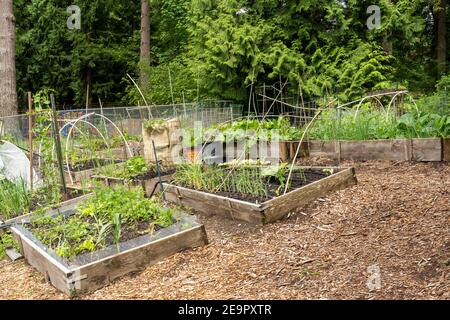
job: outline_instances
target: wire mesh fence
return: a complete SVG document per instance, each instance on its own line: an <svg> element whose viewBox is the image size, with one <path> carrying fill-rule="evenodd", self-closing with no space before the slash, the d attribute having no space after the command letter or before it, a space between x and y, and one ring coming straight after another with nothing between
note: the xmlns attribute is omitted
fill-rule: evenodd
<svg viewBox="0 0 450 320"><path fill-rule="evenodd" d="M204 101L196 103L190 103L171 105L118 107L112 108L97 108L66 110L57 111L57 121L62 137L66 137L70 132L75 123L79 126L90 126L89 131L95 131L95 128L103 128L112 135L117 135L117 129L126 134L131 135L141 135L143 121L154 119L166 119L177 117L181 120L183 129L193 127L197 121L201 123L203 127L207 127L240 118L242 116L243 106L229 101ZM23 148L27 148L29 131L29 117L26 113L22 115L0 118L0 138L7 140ZM34 114L32 118L34 124L39 114Z"/></svg>
<svg viewBox="0 0 450 320"><path fill-rule="evenodd" d="M47 109L43 111L32 113L32 134L30 135L29 114L0 118L0 147L7 141L22 149L21 155L28 157L31 161L29 171L33 170L36 174L36 178L30 179L31 185L37 188L31 195L33 204L37 202L41 205L54 205L68 199L80 189L84 190L91 183L90 176L100 170L120 170L125 161L139 160L130 158L144 154L143 132L144 122L148 120L169 120L173 118L179 118L183 129L188 129L196 125L197 120L203 127L234 120L241 117L243 111L242 106L229 101L204 101L202 102L148 107L136 106L108 108L96 108L69 110L61 110L56 113L57 127L53 128L54 121L51 110ZM0 176L5 167L1 165L0 170ZM55 133L59 133L59 142Z"/></svg>

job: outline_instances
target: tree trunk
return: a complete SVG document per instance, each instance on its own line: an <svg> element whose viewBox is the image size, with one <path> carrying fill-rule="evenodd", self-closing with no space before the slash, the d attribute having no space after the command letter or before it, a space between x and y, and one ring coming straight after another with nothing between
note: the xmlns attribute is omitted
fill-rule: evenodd
<svg viewBox="0 0 450 320"><path fill-rule="evenodd" d="M141 0L141 33L140 56L140 62L141 66L140 77L140 83L142 87L146 87L148 85L149 79L148 75L145 69L150 63L150 15L149 0Z"/></svg>
<svg viewBox="0 0 450 320"><path fill-rule="evenodd" d="M0 117L15 115L18 113L18 104L16 86L15 52L15 21L13 13L13 5L12 0L0 0Z"/></svg>
<svg viewBox="0 0 450 320"><path fill-rule="evenodd" d="M92 70L88 65L86 72L86 96L85 103L86 109L90 108L92 104Z"/></svg>
<svg viewBox="0 0 450 320"><path fill-rule="evenodd" d="M392 30L387 30L386 33L383 38L383 43L382 45L384 50L388 55L392 55L393 53L393 47L392 34ZM392 6L393 6L393 4L392 0L388 0L389 5Z"/></svg>
<svg viewBox="0 0 450 320"><path fill-rule="evenodd" d="M393 54L393 43L391 39L391 34L388 34L384 36L383 43L383 48L386 54L391 55Z"/></svg>
<svg viewBox="0 0 450 320"><path fill-rule="evenodd" d="M441 0L440 4L436 11L437 27L436 41L437 47L436 49L437 53L438 71L440 75L444 74L446 71L447 46L447 42L446 38L447 34L447 0Z"/></svg>

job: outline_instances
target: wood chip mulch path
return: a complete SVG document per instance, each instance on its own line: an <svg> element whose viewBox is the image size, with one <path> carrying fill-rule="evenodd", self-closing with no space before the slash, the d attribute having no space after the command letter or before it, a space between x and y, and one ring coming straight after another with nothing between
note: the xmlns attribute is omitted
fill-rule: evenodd
<svg viewBox="0 0 450 320"><path fill-rule="evenodd" d="M94 293L79 298L84 299L450 299L450 164L370 162L355 165L359 182L357 186L329 195L294 213L282 221L263 227L256 227L233 221L223 220L213 216L201 216L201 220L205 223L211 243L206 247L179 253L139 273L125 277ZM14 263L0 260L0 299L63 299L67 298L44 281L44 276L36 272L23 261ZM369 289L367 284L379 267L381 287Z"/></svg>

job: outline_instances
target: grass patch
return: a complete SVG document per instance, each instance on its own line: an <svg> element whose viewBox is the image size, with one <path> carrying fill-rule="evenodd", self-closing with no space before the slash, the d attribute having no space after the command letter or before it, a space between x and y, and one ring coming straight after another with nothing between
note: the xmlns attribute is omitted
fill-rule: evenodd
<svg viewBox="0 0 450 320"><path fill-rule="evenodd" d="M28 212L30 207L31 198L30 194L27 189L27 185L23 179L18 179L12 182L6 179L2 179L4 180L0 180L0 217L5 220L7 220L21 214L23 212Z"/></svg>

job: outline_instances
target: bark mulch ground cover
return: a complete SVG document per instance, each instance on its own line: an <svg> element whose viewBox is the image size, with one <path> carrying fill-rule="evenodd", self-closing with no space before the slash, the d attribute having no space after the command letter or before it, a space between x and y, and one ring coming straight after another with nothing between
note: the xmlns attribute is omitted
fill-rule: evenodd
<svg viewBox="0 0 450 320"><path fill-rule="evenodd" d="M123 278L110 286L80 298L94 299L316 299L450 299L450 164L438 163L369 162L361 164L352 164L356 167L359 184L321 199L281 221L261 228L212 216L201 215L201 220L206 226L211 243L207 247L186 251L173 256L137 274ZM23 262L13 263L0 261L0 299L61 299L66 297L45 282L44 277ZM379 267L381 272L381 289L370 290L367 285L370 274L367 269L372 266Z"/></svg>

